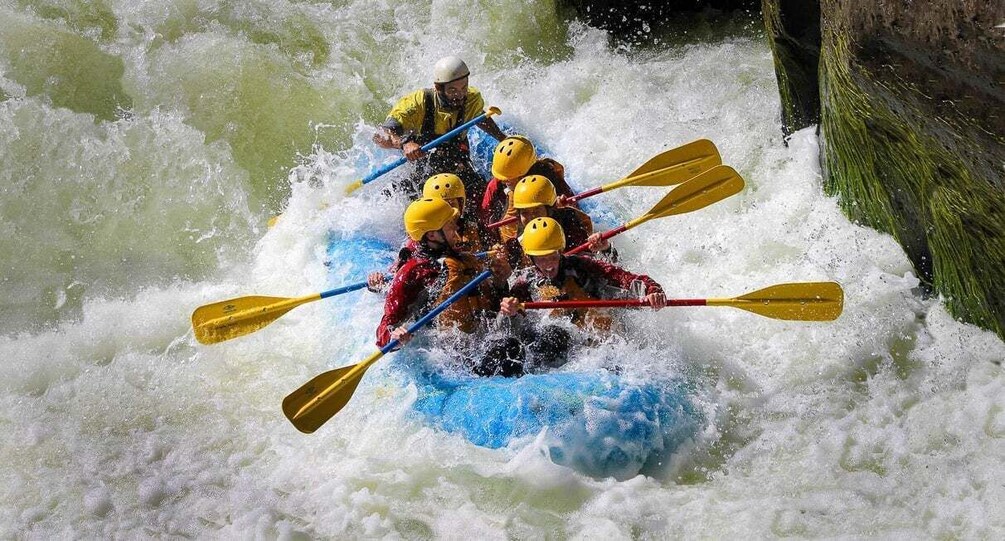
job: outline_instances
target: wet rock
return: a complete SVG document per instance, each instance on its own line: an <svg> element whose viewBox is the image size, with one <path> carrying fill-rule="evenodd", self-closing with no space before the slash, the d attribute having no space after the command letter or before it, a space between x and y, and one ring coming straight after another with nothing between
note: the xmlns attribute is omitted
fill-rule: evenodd
<svg viewBox="0 0 1005 541"><path fill-rule="evenodd" d="M810 3L781 0L764 0L764 14L774 52L783 106L783 132L810 125L819 114L826 191L838 195L848 216L892 235L902 244L929 290L942 295L952 315L1005 335L1005 133L1005 27L1005 4L998 2L948 3L889 2L873 3L821 0L817 5L821 17L808 16ZM820 105L814 112L812 73L818 73ZM819 34L819 54L814 58L814 39Z"/></svg>

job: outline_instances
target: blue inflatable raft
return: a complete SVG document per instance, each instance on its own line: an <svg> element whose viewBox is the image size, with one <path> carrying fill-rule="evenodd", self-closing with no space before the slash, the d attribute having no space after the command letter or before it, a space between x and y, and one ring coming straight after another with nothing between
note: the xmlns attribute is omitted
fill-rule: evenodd
<svg viewBox="0 0 1005 541"><path fill-rule="evenodd" d="M640 473L656 474L667 459L684 444L694 439L704 420L693 400L695 385L683 379L638 382L604 370L583 373L562 370L517 378L481 377L442 370L427 361L421 348L411 344L393 354L394 367L418 390L413 410L430 424L448 432L461 435L475 445L491 448L542 442L551 460L593 477L629 478ZM348 233L332 232L327 250L334 284L342 284L365 279L368 271L386 268L398 252L396 242ZM381 298L363 290L358 298L332 304L342 320L362 304L382 303ZM475 141L476 165L484 168L494 146Z"/></svg>

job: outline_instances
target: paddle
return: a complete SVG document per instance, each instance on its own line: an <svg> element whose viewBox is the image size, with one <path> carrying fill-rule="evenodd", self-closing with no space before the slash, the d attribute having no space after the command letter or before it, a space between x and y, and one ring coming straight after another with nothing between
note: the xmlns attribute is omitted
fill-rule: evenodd
<svg viewBox="0 0 1005 541"><path fill-rule="evenodd" d="M427 152L472 126L481 122L491 116L501 114L501 110L495 107L488 107L483 114L453 129L421 147L422 152ZM407 162L407 158L403 157L394 162L378 169L366 177L356 181L349 185L346 189L346 195L350 194L357 189L381 176Z"/></svg>
<svg viewBox="0 0 1005 541"><path fill-rule="evenodd" d="M744 186L744 181L735 170L728 166L718 165L683 183L672 190L650 210L642 216L601 234L601 238L605 240L650 220L694 211L724 199L741 191ZM565 255L572 255L587 249L589 242L568 250Z"/></svg>
<svg viewBox="0 0 1005 541"><path fill-rule="evenodd" d="M358 290L367 287L367 282L363 281L335 289L301 297L292 298L261 296L247 296L225 300L199 307L192 313L192 324L197 340L203 344L214 344L256 332L265 327L289 311L300 305ZM479 259L495 252L490 250L473 254ZM393 275L384 275L385 281L391 280Z"/></svg>
<svg viewBox="0 0 1005 541"><path fill-rule="evenodd" d="M335 289L301 297L291 298L260 296L247 296L226 300L198 307L192 314L192 324L197 340L203 344L213 344L250 334L263 328L297 306L314 301L358 290L367 286L367 282L363 281Z"/></svg>
<svg viewBox="0 0 1005 541"><path fill-rule="evenodd" d="M835 319L841 314L843 306L843 290L837 282L806 282L778 284L733 298L687 299L668 299L665 305L674 307L685 306L730 306L774 319L802 321L830 321ZM646 300L583 300L581 301L547 301L522 303L524 309L561 309L635 307L650 306Z"/></svg>
<svg viewBox="0 0 1005 541"><path fill-rule="evenodd" d="M625 186L668 186L682 183L714 166L721 164L721 158L715 145L710 140L701 139L676 148L665 151L652 158L620 180L582 192L569 199L574 202L605 192ZM516 222L519 217L513 216L487 225L490 229Z"/></svg>
<svg viewBox="0 0 1005 541"><path fill-rule="evenodd" d="M378 351L360 363L325 372L315 377L285 398L283 402L283 412L297 429L305 433L312 433L345 406L350 399L366 370L376 361L399 345L399 340L392 340ZM466 295L491 275L491 271L484 271L430 312L417 321L407 329L407 333L414 334L457 300Z"/></svg>

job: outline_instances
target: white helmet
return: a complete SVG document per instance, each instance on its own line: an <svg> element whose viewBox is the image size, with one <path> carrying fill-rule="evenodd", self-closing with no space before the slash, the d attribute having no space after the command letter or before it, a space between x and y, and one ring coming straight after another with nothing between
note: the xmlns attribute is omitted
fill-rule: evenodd
<svg viewBox="0 0 1005 541"><path fill-rule="evenodd" d="M449 83L468 76L469 70L466 64L459 57L453 56L448 56L440 59L434 66L434 83Z"/></svg>

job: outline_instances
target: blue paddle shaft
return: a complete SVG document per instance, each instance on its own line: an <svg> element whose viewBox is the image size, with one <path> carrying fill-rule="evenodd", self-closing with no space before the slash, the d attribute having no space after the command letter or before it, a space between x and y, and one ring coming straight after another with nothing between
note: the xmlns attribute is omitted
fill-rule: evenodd
<svg viewBox="0 0 1005 541"><path fill-rule="evenodd" d="M483 114L459 126L421 147L422 152L427 152L472 126L483 121L488 117L488 112ZM394 162L380 168L366 177L362 179L362 184L364 185L407 162L407 158L402 157Z"/></svg>
<svg viewBox="0 0 1005 541"><path fill-rule="evenodd" d="M368 283L364 281L362 282L356 283L323 292L319 294L319 298L322 299L354 291L367 287ZM385 275L385 280L390 280L394 277L390 275Z"/></svg>
<svg viewBox="0 0 1005 541"><path fill-rule="evenodd" d="M368 283L364 281L319 293L319 299L323 299L358 290L367 287ZM474 253L475 257L482 258L486 257L490 252L487 251ZM384 275L385 281L389 281L393 279L393 275Z"/></svg>
<svg viewBox="0 0 1005 541"><path fill-rule="evenodd" d="M408 334L413 334L431 321L452 304L456 301L465 296L487 278L491 276L491 271L483 271L468 283L427 314L410 326L407 330ZM399 344L399 340L392 340L379 350L384 354L397 348Z"/></svg>

